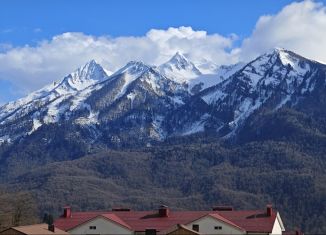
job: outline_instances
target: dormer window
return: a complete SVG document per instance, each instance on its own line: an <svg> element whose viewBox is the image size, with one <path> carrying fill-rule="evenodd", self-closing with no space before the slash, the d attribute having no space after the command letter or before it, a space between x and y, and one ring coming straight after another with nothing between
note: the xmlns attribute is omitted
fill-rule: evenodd
<svg viewBox="0 0 326 235"><path fill-rule="evenodd" d="M197 224L193 224L192 226L192 230L199 232L199 225Z"/></svg>

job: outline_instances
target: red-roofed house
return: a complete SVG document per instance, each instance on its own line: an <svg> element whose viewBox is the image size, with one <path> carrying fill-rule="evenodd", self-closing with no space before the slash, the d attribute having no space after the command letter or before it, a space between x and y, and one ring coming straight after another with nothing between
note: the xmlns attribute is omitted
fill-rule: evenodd
<svg viewBox="0 0 326 235"><path fill-rule="evenodd" d="M259 210L237 211L230 207L215 207L213 211L171 211L167 206L162 206L156 211L132 211L128 209L116 209L109 212L72 212L70 208L66 207L62 216L54 222L55 226L72 234L110 234L114 235L141 234L151 235L158 234L190 234L207 234L211 235L215 234L228 235L234 234L235 235L250 234L261 235L265 234L278 235L285 233L285 229L279 213L270 206L267 206L266 210Z"/></svg>

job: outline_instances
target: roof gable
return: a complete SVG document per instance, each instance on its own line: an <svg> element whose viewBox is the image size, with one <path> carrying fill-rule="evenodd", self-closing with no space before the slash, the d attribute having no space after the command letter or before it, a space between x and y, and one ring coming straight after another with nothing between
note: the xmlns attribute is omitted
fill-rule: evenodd
<svg viewBox="0 0 326 235"><path fill-rule="evenodd" d="M225 218L219 214L217 213L213 213L215 214L211 214L207 215L210 216L217 220L229 225L241 231L245 231L246 230L241 227L237 225L229 220Z"/></svg>
<svg viewBox="0 0 326 235"><path fill-rule="evenodd" d="M278 211L276 217L281 227L282 231L285 231L285 227L282 220L280 215Z"/></svg>
<svg viewBox="0 0 326 235"><path fill-rule="evenodd" d="M132 231L131 227L122 220L116 215L111 213L107 213L105 214L101 214L94 216L94 217L87 220L81 223L80 223L73 227L69 228L69 231L77 228L93 221L100 218L104 219L117 225L124 228L129 230Z"/></svg>
<svg viewBox="0 0 326 235"><path fill-rule="evenodd" d="M200 233L191 229L190 229L184 225L180 224L178 224L166 230L160 232L159 234L169 234L167 235L172 234L183 234L181 233L179 232L181 231L186 231L190 234L195 235L200 235Z"/></svg>
<svg viewBox="0 0 326 235"><path fill-rule="evenodd" d="M224 224L226 224L240 231L245 232L245 231L246 230L241 227L230 221L217 213L209 213L207 214L188 223L188 224L193 223L197 221L201 220L208 217L211 218L212 218L217 221L222 222Z"/></svg>
<svg viewBox="0 0 326 235"><path fill-rule="evenodd" d="M149 228L154 228L158 231L164 231L178 224L187 224L200 218L205 216L209 216L225 223L237 229L238 230L250 232L271 232L276 218L276 214L274 211L271 216L267 216L266 211L255 211L251 210L252 211L177 211L170 211L169 216L167 217L160 217L157 211L127 211L93 212L73 212L71 218L60 218L55 221L55 225L63 230L68 231L75 227L99 216L103 216L121 226L133 231L144 231Z"/></svg>

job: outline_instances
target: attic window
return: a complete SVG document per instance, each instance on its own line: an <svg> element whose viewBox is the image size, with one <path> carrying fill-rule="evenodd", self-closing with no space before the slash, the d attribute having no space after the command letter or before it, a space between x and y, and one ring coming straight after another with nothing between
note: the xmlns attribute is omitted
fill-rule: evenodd
<svg viewBox="0 0 326 235"><path fill-rule="evenodd" d="M222 230L222 226L215 226L214 229L217 230Z"/></svg>
<svg viewBox="0 0 326 235"><path fill-rule="evenodd" d="M92 230L96 230L96 226L89 226L89 229Z"/></svg>
<svg viewBox="0 0 326 235"><path fill-rule="evenodd" d="M192 230L199 232L199 225L197 224L193 224L192 226Z"/></svg>

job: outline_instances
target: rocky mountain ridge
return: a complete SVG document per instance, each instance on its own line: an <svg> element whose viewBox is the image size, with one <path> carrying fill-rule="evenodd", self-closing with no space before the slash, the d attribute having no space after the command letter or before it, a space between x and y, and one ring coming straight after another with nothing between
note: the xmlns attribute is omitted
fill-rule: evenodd
<svg viewBox="0 0 326 235"><path fill-rule="evenodd" d="M84 129L92 136L84 136L87 139L115 145L134 139L142 143L150 144L154 141L161 141L173 136L183 136L198 133L207 132L225 138L234 138L244 125L246 120L261 109L266 108L275 111L284 106L293 107L297 106L318 88L325 83L325 75L326 65L307 59L290 51L283 49L276 48L245 64L239 64L228 66L222 66L212 74L203 74L194 64L181 54L177 53L167 62L158 67L147 65L142 62L132 61L115 73L108 75L103 67L93 60L58 82L49 85L19 100L0 107L0 142L14 142L28 137L35 132L42 131L42 126L52 124L59 128L63 123L71 125L75 129Z"/></svg>

